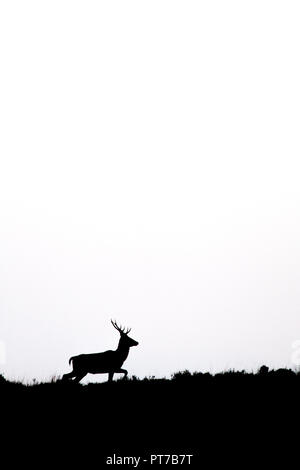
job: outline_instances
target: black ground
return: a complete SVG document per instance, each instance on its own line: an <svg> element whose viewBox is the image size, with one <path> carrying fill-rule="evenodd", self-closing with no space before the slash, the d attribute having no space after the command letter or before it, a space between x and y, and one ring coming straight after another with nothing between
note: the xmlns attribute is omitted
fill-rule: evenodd
<svg viewBox="0 0 300 470"><path fill-rule="evenodd" d="M281 462L285 468L293 455L298 455L300 422L299 417L300 375L285 369L272 372L263 367L259 373L229 372L215 375L185 372L176 374L171 380L151 379L134 379L105 383L84 385L60 382L39 384L29 386L0 380L0 391L2 410L2 459L7 451L11 464L41 468L48 464L57 468L71 467L77 465L108 468L108 456L141 456L138 468L149 466L151 454L175 455L182 454L193 455L190 466L201 468L221 468L229 464L237 468L267 466ZM157 458L151 466L165 467L166 458ZM126 463L118 468L134 468Z"/></svg>

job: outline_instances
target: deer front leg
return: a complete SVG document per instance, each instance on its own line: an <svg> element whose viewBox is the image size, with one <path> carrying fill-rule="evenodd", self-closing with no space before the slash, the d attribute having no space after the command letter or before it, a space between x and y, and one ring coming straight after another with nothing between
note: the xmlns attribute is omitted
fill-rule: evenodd
<svg viewBox="0 0 300 470"><path fill-rule="evenodd" d="M120 369L115 372L119 373L123 373L124 375L123 379L126 379L128 374L128 371L124 369Z"/></svg>
<svg viewBox="0 0 300 470"><path fill-rule="evenodd" d="M114 372L109 372L108 379L109 382L112 382L113 378Z"/></svg>

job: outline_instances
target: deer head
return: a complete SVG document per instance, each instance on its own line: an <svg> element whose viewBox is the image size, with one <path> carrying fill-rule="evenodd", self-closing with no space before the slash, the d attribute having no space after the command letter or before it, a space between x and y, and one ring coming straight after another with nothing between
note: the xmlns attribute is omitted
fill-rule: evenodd
<svg viewBox="0 0 300 470"><path fill-rule="evenodd" d="M119 332L121 337L120 340L119 346L129 348L133 346L137 346L138 344L139 343L128 336L128 335L131 330L132 329L127 329L125 332L125 328L117 325L116 321L111 320L111 322L115 329Z"/></svg>

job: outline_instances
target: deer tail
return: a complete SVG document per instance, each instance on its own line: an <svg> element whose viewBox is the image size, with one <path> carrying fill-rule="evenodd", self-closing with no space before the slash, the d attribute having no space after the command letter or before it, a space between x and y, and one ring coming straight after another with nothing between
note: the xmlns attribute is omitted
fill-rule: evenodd
<svg viewBox="0 0 300 470"><path fill-rule="evenodd" d="M71 357L69 360L69 365L71 365L72 360L73 362L74 357Z"/></svg>

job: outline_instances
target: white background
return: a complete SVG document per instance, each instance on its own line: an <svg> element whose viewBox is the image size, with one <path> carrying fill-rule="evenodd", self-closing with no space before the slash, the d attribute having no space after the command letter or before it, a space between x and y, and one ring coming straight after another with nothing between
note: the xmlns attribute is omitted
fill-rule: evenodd
<svg viewBox="0 0 300 470"><path fill-rule="evenodd" d="M215 371L231 368L254 370L263 363L272 367L291 366L292 343L300 337L299 159L300 7L298 1L142 1L54 1L4 1L0 2L0 127L0 340L5 344L6 362L0 369L7 377L27 380L48 378L69 371L68 359L71 355L116 348L118 335L110 324L111 316L132 329L132 337L141 343L131 351L126 363L130 374L164 376L181 369Z"/></svg>

